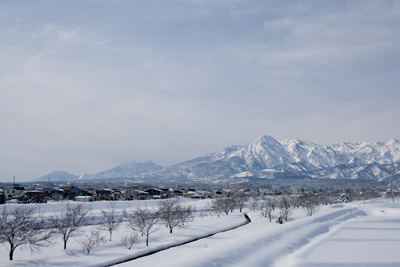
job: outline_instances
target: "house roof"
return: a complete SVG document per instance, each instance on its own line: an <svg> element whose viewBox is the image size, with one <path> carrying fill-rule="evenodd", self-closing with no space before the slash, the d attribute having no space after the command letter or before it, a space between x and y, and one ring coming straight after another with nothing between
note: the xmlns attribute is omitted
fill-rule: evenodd
<svg viewBox="0 0 400 267"><path fill-rule="evenodd" d="M25 188L21 186L9 186L11 187L7 187L3 189L10 189L21 190L25 190Z"/></svg>
<svg viewBox="0 0 400 267"><path fill-rule="evenodd" d="M96 190L96 194L111 194L114 192L112 190L108 189L99 189L101 190Z"/></svg>

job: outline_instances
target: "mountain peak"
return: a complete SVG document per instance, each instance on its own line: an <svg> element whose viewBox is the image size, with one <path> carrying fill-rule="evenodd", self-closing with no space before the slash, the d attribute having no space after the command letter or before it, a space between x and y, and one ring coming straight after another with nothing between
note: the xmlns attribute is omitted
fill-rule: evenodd
<svg viewBox="0 0 400 267"><path fill-rule="evenodd" d="M400 141L397 139L390 139L389 141L385 143L385 144L390 146L396 144L400 144Z"/></svg>
<svg viewBox="0 0 400 267"><path fill-rule="evenodd" d="M254 143L260 143L268 145L280 145L280 144L277 140L270 136L266 135L261 137L260 137L256 139Z"/></svg>

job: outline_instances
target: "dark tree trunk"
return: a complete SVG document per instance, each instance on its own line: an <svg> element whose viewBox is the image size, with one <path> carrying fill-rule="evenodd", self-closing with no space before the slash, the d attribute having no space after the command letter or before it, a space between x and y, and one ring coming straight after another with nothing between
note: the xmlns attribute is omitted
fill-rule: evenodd
<svg viewBox="0 0 400 267"><path fill-rule="evenodd" d="M13 254L15 249L11 244L10 248L11 246L10 250L9 255L9 260L13 260Z"/></svg>

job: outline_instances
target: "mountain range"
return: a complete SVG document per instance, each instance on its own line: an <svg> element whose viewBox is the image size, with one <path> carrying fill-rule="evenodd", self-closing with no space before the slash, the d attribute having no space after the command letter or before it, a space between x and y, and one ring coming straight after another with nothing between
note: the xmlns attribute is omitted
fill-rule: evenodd
<svg viewBox="0 0 400 267"><path fill-rule="evenodd" d="M381 181L386 180L394 173L398 172L400 165L400 141L393 139L385 143L381 142L363 142L357 143L347 142L331 145L320 145L300 140L286 140L278 141L270 136L263 136L246 145L239 145L231 146L216 152L207 154L203 156L168 167L159 166L150 161L140 163L132 161L126 162L114 168L94 174L79 176L80 180L129 178L143 181L154 180L169 182L237 182L252 179L299 178L324 179L347 179ZM72 175L70 179L78 179L76 175Z"/></svg>

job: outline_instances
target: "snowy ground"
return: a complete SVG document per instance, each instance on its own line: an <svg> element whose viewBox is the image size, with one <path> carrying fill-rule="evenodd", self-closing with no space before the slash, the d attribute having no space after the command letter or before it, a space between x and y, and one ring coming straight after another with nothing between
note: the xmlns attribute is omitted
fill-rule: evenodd
<svg viewBox="0 0 400 267"><path fill-rule="evenodd" d="M257 213L249 212L252 222L244 226L184 245L166 250L122 264L117 266L189 266L259 266L400 266L400 210L400 202L393 203L385 199L366 201L366 203L360 202L321 207L317 214L307 218L302 210L295 210L292 215L292 221L281 225L269 222ZM212 216L198 217L185 229L178 229L171 235L165 227L160 225L159 230L150 236L150 247L145 247L143 238L129 251L119 241L128 231L124 225L114 234L112 242L108 242L95 249L91 255L84 255L79 250L78 237L73 238L68 244L69 254L64 252L60 238L54 240L54 244L38 253L17 249L14 262L8 261L6 246L0 246L0 266L29 266L33 265L48 266L79 266L102 265L172 244L242 224L244 220L244 216L237 212L226 216ZM62 206L58 204L41 205L41 215L46 216L59 211ZM137 201L133 202L117 202L120 209L127 205L143 205L149 207L158 206L156 201ZM107 202L92 202L92 215L99 215L101 210L107 207ZM184 205L191 205L200 210L207 205L208 201L187 201ZM88 231L96 226L89 226L84 230ZM103 231L105 237L107 232Z"/></svg>
<svg viewBox="0 0 400 267"><path fill-rule="evenodd" d="M294 213L295 220L282 225L267 222L264 218L260 218L257 214L252 214L253 222L240 228L189 244L183 247L167 250L146 258L142 258L122 265L127 266L187 266L189 262L191 266L358 266L400 266L400 254L397 250L400 246L400 203L390 203L386 200L378 200L365 203L353 203L323 207L316 216L300 218L301 212Z"/></svg>
<svg viewBox="0 0 400 267"><path fill-rule="evenodd" d="M144 237L140 237L137 243L129 251L121 241L122 238L132 232L124 222L119 229L113 233L113 238L111 242L108 241L93 250L90 255L86 255L82 252L79 240L83 239L84 233L72 238L68 241L67 252L63 248L61 237L57 236L53 241L52 245L46 248L41 249L40 253L31 253L29 249L23 248L17 248L15 252L13 261L8 261L8 248L5 243L0 246L0 266L31 266L35 265L44 266L90 266L94 265L99 266L103 266L109 263L115 262L161 248L190 240L196 237L200 237L241 225L247 222L242 213L237 212L226 216L218 216L214 214L204 213L201 217L199 212L207 208L212 200L199 200L183 199L181 204L186 206L189 205L193 207L198 211L193 221L187 227L174 229L173 234L169 234L169 229L162 225L156 227L158 230L150 235L149 247L146 247ZM149 201L119 201L113 202L120 213L124 210L133 210L137 207L153 209L157 208L159 204L159 200L151 200ZM61 212L64 208L65 203L59 202L53 202L46 204L35 204L36 211L44 218ZM103 201L104 202L82 203L90 210L89 214L92 218L92 222L98 221L101 216L101 209L106 210L109 206L109 202ZM87 233L94 229L100 230L97 225L82 227L82 232ZM15 204L7 204L7 209L11 210L21 205ZM101 234L107 239L110 236L107 230L101 230ZM74 205L80 204L75 202L69 202Z"/></svg>
<svg viewBox="0 0 400 267"><path fill-rule="evenodd" d="M359 216L346 220L334 227L327 233L318 237L291 255L283 259L280 266L400 266L400 207L399 203L387 203L387 201L372 201L365 205L350 205L360 210Z"/></svg>

